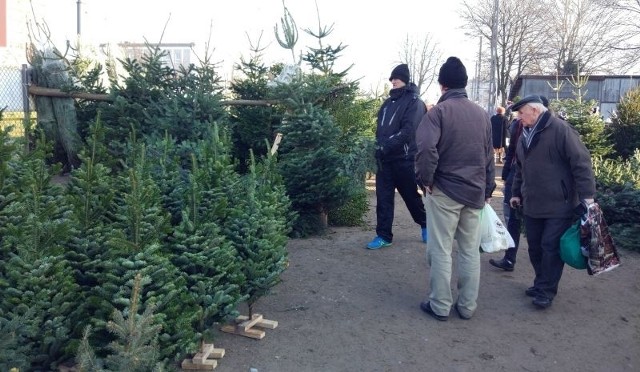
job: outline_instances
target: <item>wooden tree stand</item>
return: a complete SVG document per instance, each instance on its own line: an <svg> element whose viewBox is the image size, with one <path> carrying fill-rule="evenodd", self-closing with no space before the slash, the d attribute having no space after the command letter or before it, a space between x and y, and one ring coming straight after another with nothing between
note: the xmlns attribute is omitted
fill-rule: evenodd
<svg viewBox="0 0 640 372"><path fill-rule="evenodd" d="M181 367L184 370L214 370L217 366L217 359L221 359L225 353L225 349L215 348L213 344L203 344L200 352L196 354L193 358L183 360Z"/></svg>
<svg viewBox="0 0 640 372"><path fill-rule="evenodd" d="M278 321L263 319L262 314L253 314L250 320L248 316L239 316L235 319L236 325L226 325L221 328L223 332L236 334L256 339L261 339L265 337L265 333L263 330L252 328L254 327L258 327L266 329L274 329L278 326Z"/></svg>

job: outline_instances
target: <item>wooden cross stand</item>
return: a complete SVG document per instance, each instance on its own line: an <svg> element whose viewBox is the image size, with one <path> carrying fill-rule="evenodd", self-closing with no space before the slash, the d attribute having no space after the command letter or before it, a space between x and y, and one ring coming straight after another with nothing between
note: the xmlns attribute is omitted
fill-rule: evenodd
<svg viewBox="0 0 640 372"><path fill-rule="evenodd" d="M253 314L250 320L248 316L239 316L235 319L236 325L226 325L221 328L223 332L236 334L256 339L261 339L265 337L265 333L263 330L252 328L254 327L258 327L266 329L274 329L278 326L278 321L263 319L262 314Z"/></svg>
<svg viewBox="0 0 640 372"><path fill-rule="evenodd" d="M225 353L225 349L215 348L213 344L203 344L200 352L195 355L192 359L186 359L182 361L181 368L184 370L214 370L217 366L217 360L223 357Z"/></svg>

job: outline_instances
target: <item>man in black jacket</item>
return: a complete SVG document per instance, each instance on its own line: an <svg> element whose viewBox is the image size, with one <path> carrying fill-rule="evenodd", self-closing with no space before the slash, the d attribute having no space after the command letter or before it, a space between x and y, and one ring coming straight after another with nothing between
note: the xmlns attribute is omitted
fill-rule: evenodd
<svg viewBox="0 0 640 372"><path fill-rule="evenodd" d="M426 243L426 215L423 203L417 187L414 168L414 159L416 151L415 138L415 131L426 110L424 103L419 97L416 85L410 82L410 74L407 64L401 64L394 68L389 79L392 84L388 99L383 103L378 113L376 136L376 156L378 167L376 175L377 217L376 237L366 245L368 249L377 249L391 245L393 239L392 226L394 215L394 201L396 188L404 201L413 219L422 228L422 240Z"/></svg>
<svg viewBox="0 0 640 372"><path fill-rule="evenodd" d="M534 284L524 292L529 296L534 297L533 304L540 309L548 308L556 295L564 264L560 256L560 238L576 218L575 210L582 202L588 205L593 203L596 190L595 181L590 154L576 130L566 122L552 115L544 105L539 96L527 96L512 106L512 110L517 111L524 128L516 146L516 171L512 187L511 207L516 208L522 205L530 260L535 272Z"/></svg>

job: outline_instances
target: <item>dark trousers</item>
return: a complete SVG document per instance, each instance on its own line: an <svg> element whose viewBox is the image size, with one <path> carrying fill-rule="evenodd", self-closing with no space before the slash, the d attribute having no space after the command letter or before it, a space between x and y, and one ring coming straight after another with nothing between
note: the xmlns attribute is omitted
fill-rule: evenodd
<svg viewBox="0 0 640 372"><path fill-rule="evenodd" d="M539 289L546 298L553 299L557 293L558 285L563 271L564 263L560 256L560 238L573 221L573 218L533 218L526 215L524 219L527 239L529 247L529 257L535 272L535 277L533 286Z"/></svg>
<svg viewBox="0 0 640 372"><path fill-rule="evenodd" d="M394 216L395 190L397 189L405 203L414 221L422 227L426 227L426 214L422 200L418 190L415 177L414 162L410 160L397 160L399 161L384 162L379 164L379 168L376 174L376 190L377 204L376 208L377 218L377 224L376 231L377 235L386 241L391 242L393 238L392 227Z"/></svg>
<svg viewBox="0 0 640 372"><path fill-rule="evenodd" d="M518 215L519 211L510 207L510 200L512 196L512 184L515 173L515 168L512 168L504 184L504 206L503 210L507 225L507 229L515 243L515 247L508 248L505 253L504 258L515 264L520 239L521 221L521 217Z"/></svg>

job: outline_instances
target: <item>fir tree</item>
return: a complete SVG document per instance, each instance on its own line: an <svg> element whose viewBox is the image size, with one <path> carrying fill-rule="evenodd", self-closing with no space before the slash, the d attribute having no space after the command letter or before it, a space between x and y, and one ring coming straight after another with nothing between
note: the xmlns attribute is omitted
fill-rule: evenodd
<svg viewBox="0 0 640 372"><path fill-rule="evenodd" d="M106 227L110 220L108 216L112 211L115 192L110 169L97 161L107 157L106 150L103 145L104 131L99 116L95 123L90 128L90 137L87 137L89 147L82 151L79 156L82 161L81 166L72 172L66 191L66 204L70 206L73 212L71 218L74 227L67 251L66 256L72 268L75 279L81 290L77 298L78 308L82 318L73 320L74 327L73 333L78 340L88 321L86 314L95 314L100 307L101 298L96 298L95 288L100 285L101 272L99 262L108 259L107 244L108 231Z"/></svg>
<svg viewBox="0 0 640 372"><path fill-rule="evenodd" d="M253 150L254 154L259 157L265 155L268 149L264 147L264 141L275 139L277 125L281 119L281 114L277 106L238 105L230 107L230 118L232 133L234 155L238 159L240 172L245 173L248 166L249 150ZM257 46L252 47L252 54L248 61L241 57L240 64L236 65L235 69L243 74L244 78L234 80L231 84L230 88L235 98L247 100L265 100L269 95L268 84L270 69L263 64L259 41Z"/></svg>
<svg viewBox="0 0 640 372"><path fill-rule="evenodd" d="M257 166L252 155L250 159L249 172L243 178L242 187L235 196L234 207L225 228L229 237L234 244L242 261L243 271L246 278L242 291L248 297L247 301L251 317L255 302L279 282L280 276L287 266L287 254L286 250L287 236L291 228L290 223L289 201L286 196L282 181L275 171L275 157L268 157L262 165Z"/></svg>
<svg viewBox="0 0 640 372"><path fill-rule="evenodd" d="M631 159L634 155L634 151L640 148L640 87L628 91L618 104L615 115L612 118L612 123L607 127L608 131L611 135L615 152L615 155L622 157L624 159Z"/></svg>
<svg viewBox="0 0 640 372"><path fill-rule="evenodd" d="M159 190L149 173L149 163L146 159L144 146L132 144L136 157L128 161L131 166L118 177L118 193L115 198L116 206L113 212L113 222L109 225L110 235L108 240L109 256L100 262L102 273L101 284L95 297L119 306L128 306L129 299L124 292L126 283L131 280L139 272L150 280L149 285L145 287L140 299L141 309L151 302L158 306L156 318L164 328L159 340L162 358L168 360L177 360L187 350L191 349L196 341L194 330L189 327L189 320L181 317L183 311L190 312L182 305L187 295L183 293L184 281L164 250L163 245L167 238L170 230L168 213L162 208ZM103 303L101 312L96 313L96 325L98 330L106 328L103 320L108 317L104 310L113 310Z"/></svg>
<svg viewBox="0 0 640 372"><path fill-rule="evenodd" d="M138 273L131 284L130 306L124 311L113 311L112 320L107 323L108 330L115 335L116 339L109 344L110 353L103 361L97 357L89 343L90 326L86 328L77 356L79 371L119 371L135 372L158 371L162 370L162 365L158 360L158 351L157 340L161 326L154 321L153 313L154 309L153 303L147 306L142 314L138 314L139 308L140 294L143 284L142 275Z"/></svg>
<svg viewBox="0 0 640 372"><path fill-rule="evenodd" d="M339 135L339 131L332 118L326 111L310 104L296 104L286 116L280 129L283 134L279 167L284 179L292 207L299 215L298 220L294 228L294 232L302 236L312 233L322 232L327 226L327 215L330 210L345 203L350 198L348 182L341 170L344 165L344 156L337 151L336 142Z"/></svg>
<svg viewBox="0 0 640 372"><path fill-rule="evenodd" d="M29 348L30 344L29 339L33 337L37 330L29 326L33 323L34 313L34 309L28 309L24 315L17 314L18 306L11 311L5 315L0 310L0 334L4 335L0 339L0 370L4 371L8 371L14 368L27 370L30 366L30 361L29 356L31 351Z"/></svg>
<svg viewBox="0 0 640 372"><path fill-rule="evenodd" d="M194 155L186 206L190 207L183 211L181 223L174 230L171 246L172 261L184 277L186 284L186 289L191 301L195 305L196 313L192 314L181 314L192 321L191 326L198 332L203 342L212 339L211 333L213 324L222 320L228 316L236 315L235 309L237 304L241 299L240 286L244 280L239 262L236 257L236 252L234 248L222 233L218 224L204 218L205 212L200 205L206 192L201 181L208 178L205 174L209 171L198 166Z"/></svg>
<svg viewBox="0 0 640 372"><path fill-rule="evenodd" d="M51 369L68 355L68 347L72 341L70 337L71 319L76 318L75 296L78 290L63 252L70 234L70 212L64 201L61 186L51 182L53 170L46 165L45 156L51 147L40 137L33 152L17 155L18 161L10 163L12 179L9 183L14 187L10 201L0 211L3 223L0 227L0 250L3 258L0 262L0 314L25 314L27 309L32 309L34 315L28 319L28 327L39 330L25 341L30 351L29 358L33 368Z"/></svg>

